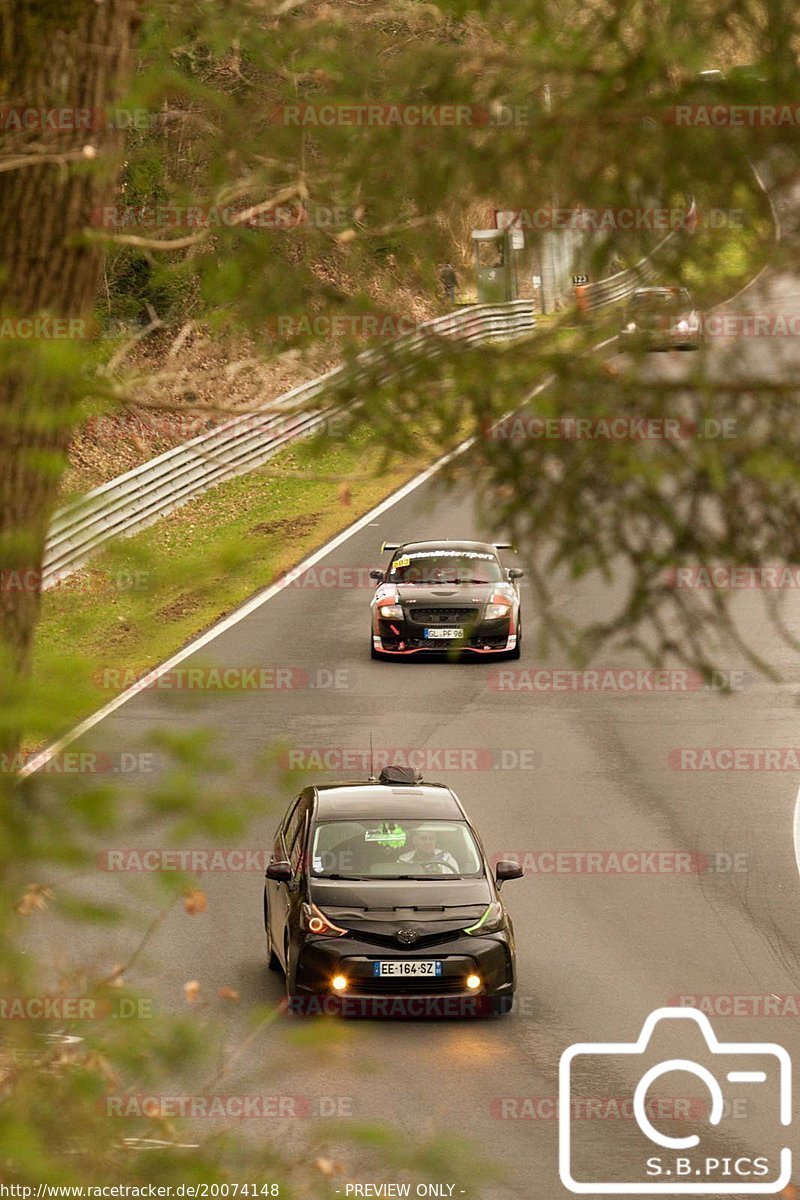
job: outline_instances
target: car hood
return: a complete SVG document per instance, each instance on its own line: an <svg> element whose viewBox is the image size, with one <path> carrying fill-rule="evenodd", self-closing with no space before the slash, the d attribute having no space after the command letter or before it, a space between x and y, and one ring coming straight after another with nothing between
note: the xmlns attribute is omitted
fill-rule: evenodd
<svg viewBox="0 0 800 1200"><path fill-rule="evenodd" d="M313 880L310 885L310 898L323 912L349 929L392 934L401 926L432 927L443 933L462 929L480 918L493 897L488 881L483 879L429 883L425 881L373 881L357 882Z"/></svg>
<svg viewBox="0 0 800 1200"><path fill-rule="evenodd" d="M401 584L395 585L401 601L411 605L418 603L426 607L445 606L474 603L486 603L490 601L492 594L498 590L508 594L509 586L501 581L487 584L435 584L427 585Z"/></svg>

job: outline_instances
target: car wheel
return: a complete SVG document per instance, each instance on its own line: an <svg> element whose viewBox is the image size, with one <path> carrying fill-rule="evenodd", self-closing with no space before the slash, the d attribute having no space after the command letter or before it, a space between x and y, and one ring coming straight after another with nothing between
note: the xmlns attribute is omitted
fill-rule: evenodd
<svg viewBox="0 0 800 1200"><path fill-rule="evenodd" d="M280 963L273 949L270 931L268 906L266 890L264 896L264 919L267 948L267 961L268 969L276 972L280 970Z"/></svg>
<svg viewBox="0 0 800 1200"><path fill-rule="evenodd" d="M522 626L521 621L518 621L517 632L517 641L514 649L509 652L508 657L512 660L518 660L521 656L522 634Z"/></svg>

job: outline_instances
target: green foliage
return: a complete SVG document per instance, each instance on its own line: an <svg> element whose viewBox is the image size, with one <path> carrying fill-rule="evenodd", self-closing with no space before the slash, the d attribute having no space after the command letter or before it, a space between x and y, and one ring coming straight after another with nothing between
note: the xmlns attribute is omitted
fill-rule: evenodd
<svg viewBox="0 0 800 1200"><path fill-rule="evenodd" d="M329 226L300 221L287 228L151 223L85 230L110 250L96 308L102 336L94 343L0 344L0 376L28 381L26 418L42 431L62 430L129 397L124 373L96 371L152 315L175 330L191 317L222 336L249 333L265 356L285 348L262 335L276 314L355 313L391 308L398 291L431 297L438 262L469 249L464 216L491 208L618 207L696 198L699 206L743 208L749 220L741 234L677 239L664 271L716 303L766 256L770 216L753 190L748 162L766 159L795 171L790 130L683 128L668 115L676 104L752 100L753 75L730 72L718 86L697 83L698 70L763 61L762 102L783 101L796 78L797 10L781 0L758 4L524 2L266 6L244 0L150 0L124 111L148 116L129 136L117 204L133 213L163 207L243 210L278 197L293 216L325 209L338 214ZM451 483L466 469L494 527L506 527L528 558L544 631L584 662L615 638L657 661L674 654L708 672L714 635L727 615L718 596L678 596L663 584L667 568L719 558L745 563L800 556L797 405L790 387L749 380L722 395L700 367L673 385L644 382L633 368L611 375L588 350L598 331L569 327L571 313L522 344L443 353L435 362L407 364L388 347L369 384L343 389L355 423L389 462L420 447L450 449L469 431L476 446L443 477ZM111 1002L139 996L127 979L152 969L147 956L163 922L178 922L182 938L196 938L201 881L176 873L151 880L97 880L97 846L142 844L155 828L163 846L230 840L276 815L292 780L279 778L266 801L263 762L243 780L210 729L189 738L166 731L144 746L167 759L155 784L38 776L19 785L0 772L0 968L5 996L57 991ZM10 1182L215 1182L262 1170L302 1194L320 1183L319 1171L285 1162L272 1138L255 1147L227 1130L197 1135L160 1118L107 1119L102 1102L110 1091L224 1086L229 1042L246 1055L261 1026L231 1034L218 996L144 1021L16 1022L3 1051L9 1101L0 1105L0 1170ZM214 526L187 556L179 545L151 595L121 605L136 653L165 647L162 602L197 595L203 615L220 576L242 569L235 586L249 587L247 513L210 505L203 510L233 535L218 541ZM54 735L93 698L75 642L89 637L96 611L80 599L56 630L44 684L3 671L0 745L22 729L33 743ZM486 429L550 371L556 381L534 401L541 417L735 419L738 433L729 441L594 442L491 439ZM298 106L371 104L464 105L479 115L518 105L524 121L425 126L340 123L299 127L284 115ZM476 1179L476 1169L460 1143L409 1144L370 1124L346 1127L345 1137L400 1169L444 1169ZM557 581L619 577L626 579L620 608L584 630L559 615L553 594ZM619 233L591 246L592 274L605 275L617 256L633 262L654 239ZM28 458L42 476L58 479L64 454L35 445ZM338 1045L324 1024L298 1037L297 1055ZM407 369L391 386L377 386L386 363ZM47 10L48 30L65 18L61 5ZM300 472L274 490L303 491ZM2 548L6 556L24 553L11 534ZM790 246L777 261L794 267L797 252ZM89 158L73 170L109 169ZM42 948L48 941L60 951L56 964ZM18 418L3 411L4 437ZM113 654L115 630L102 626ZM156 1153L145 1138L168 1143Z"/></svg>

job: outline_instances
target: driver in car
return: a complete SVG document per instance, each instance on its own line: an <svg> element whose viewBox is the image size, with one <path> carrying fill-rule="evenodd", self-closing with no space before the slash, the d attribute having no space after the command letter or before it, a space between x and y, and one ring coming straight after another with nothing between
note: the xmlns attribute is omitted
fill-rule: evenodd
<svg viewBox="0 0 800 1200"><path fill-rule="evenodd" d="M460 874L460 868L454 857L448 852L437 848L435 832L424 828L418 828L410 834L413 849L399 856L398 861L422 865L432 873L447 873Z"/></svg>

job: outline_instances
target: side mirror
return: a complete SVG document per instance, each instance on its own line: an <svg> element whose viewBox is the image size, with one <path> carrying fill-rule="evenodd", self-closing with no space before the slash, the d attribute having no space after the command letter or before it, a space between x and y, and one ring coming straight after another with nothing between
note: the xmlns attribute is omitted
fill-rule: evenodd
<svg viewBox="0 0 800 1200"><path fill-rule="evenodd" d="M382 582L384 578L384 572L378 569L374 569L369 572L369 578L381 582Z"/></svg>
<svg viewBox="0 0 800 1200"><path fill-rule="evenodd" d="M517 568L509 568L507 574L508 572L508 578L512 580L518 579L523 577L525 573L524 570Z"/></svg>
<svg viewBox="0 0 800 1200"><path fill-rule="evenodd" d="M524 872L522 866L517 863L506 861L501 861L496 864L495 871L495 881L498 888L506 881L523 877Z"/></svg>
<svg viewBox="0 0 800 1200"><path fill-rule="evenodd" d="M271 862L267 867L266 872L267 878L280 883L287 883L291 882L293 875L291 864L286 861Z"/></svg>

